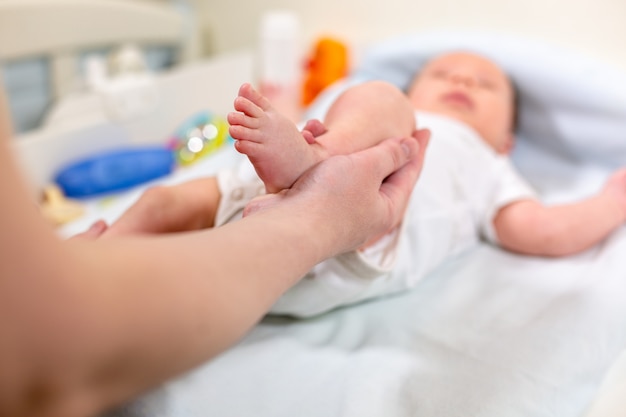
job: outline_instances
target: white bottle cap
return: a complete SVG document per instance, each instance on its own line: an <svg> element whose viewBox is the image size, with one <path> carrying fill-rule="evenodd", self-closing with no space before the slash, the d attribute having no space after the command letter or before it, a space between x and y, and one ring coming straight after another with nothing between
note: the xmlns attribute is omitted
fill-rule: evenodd
<svg viewBox="0 0 626 417"><path fill-rule="evenodd" d="M299 22L297 14L293 12L285 10L275 10L264 13L261 20L261 37L272 39L294 38L298 36L299 28Z"/></svg>

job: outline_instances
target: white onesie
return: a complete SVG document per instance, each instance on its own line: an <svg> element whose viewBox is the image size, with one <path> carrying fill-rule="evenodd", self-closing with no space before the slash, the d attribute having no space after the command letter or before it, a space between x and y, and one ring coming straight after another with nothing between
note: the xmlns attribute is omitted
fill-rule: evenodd
<svg viewBox="0 0 626 417"><path fill-rule="evenodd" d="M473 246L483 237L492 242L497 243L493 220L499 209L514 201L537 198L534 191L517 173L507 157L499 155L481 139L475 131L461 122L440 115L418 112L417 126L430 128L432 134L422 173L414 190L401 228L381 240L374 246L362 252L351 252L325 261L317 265L273 306L272 313L305 316L318 314L339 306L408 289L447 258ZM249 170L241 169L220 173L218 180L223 196L216 220L217 225L238 216L246 201L258 194L262 184Z"/></svg>

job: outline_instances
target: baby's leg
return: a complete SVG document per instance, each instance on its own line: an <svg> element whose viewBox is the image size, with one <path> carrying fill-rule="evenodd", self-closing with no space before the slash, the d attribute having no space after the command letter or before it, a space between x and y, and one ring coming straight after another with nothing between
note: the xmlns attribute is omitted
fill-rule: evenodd
<svg viewBox="0 0 626 417"><path fill-rule="evenodd" d="M275 110L267 99L247 84L243 85L235 102L235 112L229 114L228 120L231 124L230 133L237 141L236 148L248 156L269 192L276 192L282 189L289 188L302 173L329 155L350 153L367 148L391 137L409 137L415 129L415 120L414 111L405 95L397 88L385 82L374 81L361 84L346 91L333 103L325 119L325 127L315 126L315 133L307 132L303 135L289 119Z"/></svg>
<svg viewBox="0 0 626 417"><path fill-rule="evenodd" d="M228 120L231 125L229 131L230 135L237 140L235 147L238 151L247 155L258 174L265 184L268 192L276 192L291 186L301 174L324 158L325 154L324 150L315 143L310 144L293 122L276 110L267 99L255 90L249 84L245 84L240 88L239 95L235 101L234 106L237 112L233 112L228 115Z"/></svg>
<svg viewBox="0 0 626 417"><path fill-rule="evenodd" d="M327 132L317 137L316 141L330 154L349 154L375 145L386 139L394 137L410 137L416 129L415 118L415 111L405 94L393 85L382 81L371 81L354 86L339 96L331 106L325 118L324 123L327 128Z"/></svg>
<svg viewBox="0 0 626 417"><path fill-rule="evenodd" d="M171 186L160 186L151 188L145 191L135 203L126 211L103 233L103 237L109 237L120 235L153 234L172 233L196 230L213 227L218 205L221 197L215 177L206 177Z"/></svg>

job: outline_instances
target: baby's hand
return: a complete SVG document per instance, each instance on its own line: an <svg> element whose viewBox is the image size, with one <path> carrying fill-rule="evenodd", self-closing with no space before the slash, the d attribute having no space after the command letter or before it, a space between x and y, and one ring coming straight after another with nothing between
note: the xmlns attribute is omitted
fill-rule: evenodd
<svg viewBox="0 0 626 417"><path fill-rule="evenodd" d="M623 220L626 221L626 168L622 168L611 175L604 186L603 193L608 196L616 202L621 210Z"/></svg>

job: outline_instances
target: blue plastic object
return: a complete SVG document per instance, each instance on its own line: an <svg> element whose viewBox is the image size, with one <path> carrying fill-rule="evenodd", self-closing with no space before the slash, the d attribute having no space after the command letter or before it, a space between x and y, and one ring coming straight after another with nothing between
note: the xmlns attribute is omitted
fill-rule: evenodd
<svg viewBox="0 0 626 417"><path fill-rule="evenodd" d="M167 175L172 172L175 165L175 158L172 151L163 147L118 149L117 150L79 161L64 168L57 173L55 180L63 190L66 196L76 198L87 197L124 190L151 180Z"/></svg>

